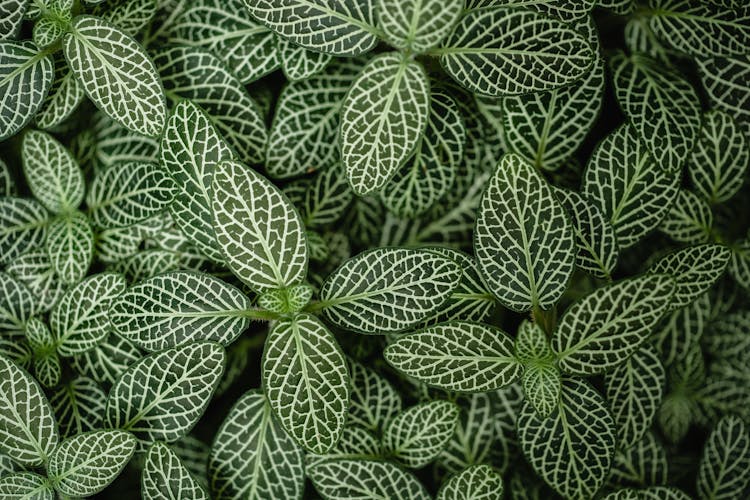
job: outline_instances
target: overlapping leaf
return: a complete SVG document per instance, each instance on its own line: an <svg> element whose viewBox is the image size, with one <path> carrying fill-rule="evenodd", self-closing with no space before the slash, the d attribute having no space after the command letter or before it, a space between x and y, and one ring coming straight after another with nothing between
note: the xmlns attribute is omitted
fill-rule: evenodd
<svg viewBox="0 0 750 500"><path fill-rule="evenodd" d="M99 428L103 419L106 401L106 394L95 381L87 377L79 376L59 388L50 398L50 403L54 410L62 437L69 437Z"/></svg>
<svg viewBox="0 0 750 500"><path fill-rule="evenodd" d="M391 46L400 49L407 49L417 52L422 52L439 44L447 35L462 13L461 3L448 0L408 0L404 1L392 0L378 0L377 7L378 25L383 30L385 38Z"/></svg>
<svg viewBox="0 0 750 500"><path fill-rule="evenodd" d="M572 226L564 209L543 177L534 168L518 155L508 153L496 168L482 197L475 227L474 248L481 271L492 292L502 304L516 311L524 311L539 307L546 309L551 308L564 292L573 269L575 257L575 245Z"/></svg>
<svg viewBox="0 0 750 500"><path fill-rule="evenodd" d="M344 500L358 497L371 498L397 498L405 500L428 500L430 496L419 481L413 475L386 461L341 459L324 461L309 468L307 473L315 488L323 497L332 500Z"/></svg>
<svg viewBox="0 0 750 500"><path fill-rule="evenodd" d="M329 276L321 288L320 297L324 316L334 324L355 331L368 334L382 334L404 330L421 322L438 309L449 297L458 284L461 277L461 267L454 261L426 250L417 250L401 248L380 248L362 253L348 260Z"/></svg>
<svg viewBox="0 0 750 500"><path fill-rule="evenodd" d="M36 304L33 296L29 289L20 281L7 273L0 272L0 329L7 330L23 331L27 320L31 318L36 311Z"/></svg>
<svg viewBox="0 0 750 500"><path fill-rule="evenodd" d="M502 498L504 486L502 477L490 465L474 465L455 475L450 477L441 487L437 495L437 500L444 500L483 499Z"/></svg>
<svg viewBox="0 0 750 500"><path fill-rule="evenodd" d="M10 39L15 37L23 19L28 3L24 0L3 0L0 4L0 40Z"/></svg>
<svg viewBox="0 0 750 500"><path fill-rule="evenodd" d="M176 498L182 499L205 500L209 498L201 485L190 474L187 468L182 463L177 455L165 443L157 442L150 447L146 458L142 474L142 489L144 496L151 499L168 500Z"/></svg>
<svg viewBox="0 0 750 500"><path fill-rule="evenodd" d="M674 240L682 243L695 244L706 242L711 236L714 224L712 211L708 203L693 192L682 189L679 193L659 226L660 230Z"/></svg>
<svg viewBox="0 0 750 500"><path fill-rule="evenodd" d="M698 494L701 499L718 498L730 498L743 495L748 483L748 476L741 472L750 467L750 438L747 427L738 417L729 416L719 420L707 440L698 472L697 483Z"/></svg>
<svg viewBox="0 0 750 500"><path fill-rule="evenodd" d="M46 246L52 268L63 283L69 285L75 284L85 277L93 258L94 244L94 233L88 218L85 214L78 211L62 215L52 221L48 228Z"/></svg>
<svg viewBox="0 0 750 500"><path fill-rule="evenodd" d="M28 250L42 245L45 240L49 215L43 205L33 199L28 198L0 197L0 263L6 264L23 254Z"/></svg>
<svg viewBox="0 0 750 500"><path fill-rule="evenodd" d="M30 472L21 472L13 474L4 474L0 481L0 495L6 498L25 498L37 500L53 500L57 497L47 478L36 473Z"/></svg>
<svg viewBox="0 0 750 500"><path fill-rule="evenodd" d="M404 411L391 420L385 428L383 432L382 442L385 453L400 463L411 468L421 468L436 458L453 434L458 423L459 417L459 408L452 403L445 401L433 401L412 407Z"/></svg>
<svg viewBox="0 0 750 500"><path fill-rule="evenodd" d="M703 85L712 103L715 107L732 115L743 127L746 133L750 130L750 87L748 83L750 72L750 56L731 58L698 58L696 61L700 70Z"/></svg>
<svg viewBox="0 0 750 500"><path fill-rule="evenodd" d="M83 200L85 186L82 173L71 153L53 137L47 133L31 130L24 136L22 149L24 173L33 194L50 212L59 213L77 208Z"/></svg>
<svg viewBox="0 0 750 500"><path fill-rule="evenodd" d="M282 37L276 37L276 44L283 71L288 80L293 81L302 80L310 77L321 71L331 62L332 56L322 52L313 51L297 45Z"/></svg>
<svg viewBox="0 0 750 500"><path fill-rule="evenodd" d="M46 250L27 252L9 264L6 269L8 273L25 285L33 295L38 312L46 312L54 306L65 291L65 287L58 278L51 264Z"/></svg>
<svg viewBox="0 0 750 500"><path fill-rule="evenodd" d="M369 368L352 360L349 364L350 374L350 392L351 398L349 408L348 423L356 425L373 432L377 432L401 410L402 406L401 396L395 388L386 378Z"/></svg>

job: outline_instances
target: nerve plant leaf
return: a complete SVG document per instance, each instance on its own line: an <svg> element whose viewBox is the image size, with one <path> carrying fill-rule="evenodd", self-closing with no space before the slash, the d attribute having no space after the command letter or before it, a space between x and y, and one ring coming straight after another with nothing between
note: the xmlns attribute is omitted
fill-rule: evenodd
<svg viewBox="0 0 750 500"><path fill-rule="evenodd" d="M245 5L252 15L280 35L299 45L309 49L330 54L354 56L371 50L377 43L379 32L375 27L374 16L374 0L357 1L353 0L346 0L332 4L325 0L245 0Z"/></svg>
<svg viewBox="0 0 750 500"><path fill-rule="evenodd" d="M679 193L659 226L660 231L666 234L674 240L683 243L694 244L703 243L709 240L714 224L712 211L708 203L693 192L682 189Z"/></svg>
<svg viewBox="0 0 750 500"><path fill-rule="evenodd" d="M199 419L206 407L224 369L225 353L221 345L213 342L197 342L180 347L161 351L142 358L127 369L112 387L107 401L106 418L109 426L132 432L141 442L148 443L158 440L172 442L185 435ZM143 380L149 380L148 384L143 384Z"/></svg>
<svg viewBox="0 0 750 500"><path fill-rule="evenodd" d="M297 45L282 37L276 37L276 44L284 75L291 81L303 80L310 77L323 70L333 57L329 54L313 51Z"/></svg>
<svg viewBox="0 0 750 500"><path fill-rule="evenodd" d="M91 183L87 197L87 203L90 217L95 225L102 228L115 228L133 225L159 213L171 203L174 195L174 183L162 166L152 163L133 162L112 165L99 172Z"/></svg>
<svg viewBox="0 0 750 500"><path fill-rule="evenodd" d="M698 140L694 149L688 165L688 171L692 184L698 193L707 201L712 204L724 202L731 198L741 188L744 175L750 162L750 149L748 142L739 125L728 113L715 110L703 114L703 122Z"/></svg>
<svg viewBox="0 0 750 500"><path fill-rule="evenodd" d="M64 37L64 53L69 65L91 100L107 115L130 130L149 136L159 136L164 126L167 111L164 91L154 64L144 50L133 38L110 23L94 16L79 16L72 21L72 31Z"/></svg>
<svg viewBox="0 0 750 500"><path fill-rule="evenodd" d="M218 164L214 173L212 186L213 202L213 223L217 241L225 257L226 263L241 280L257 293L299 283L304 279L307 270L308 250L304 227L297 211L285 195L269 181L245 165L234 161L225 161Z"/></svg>
<svg viewBox="0 0 750 500"><path fill-rule="evenodd" d="M695 144L700 127L700 109L698 96L689 82L677 72L642 54L637 54L627 57L619 52L610 62L613 69L615 90L617 99L638 135L654 158L658 168L668 172L676 172L683 166Z"/></svg>
<svg viewBox="0 0 750 500"><path fill-rule="evenodd" d="M502 498L504 487L503 479L497 471L488 465L474 465L450 477L441 487L437 495L437 500L489 499Z"/></svg>
<svg viewBox="0 0 750 500"><path fill-rule="evenodd" d="M59 216L51 222L48 228L46 246L52 268L64 284L69 285L75 284L84 278L92 261L94 248L94 234L88 217L82 213L77 211L68 214L64 214Z"/></svg>
<svg viewBox="0 0 750 500"><path fill-rule="evenodd" d="M172 177L176 188L173 202L169 206L174 222L198 249L216 262L223 262L223 257L215 239L212 223L212 198L210 194L212 176L217 164L225 160L231 160L234 155L214 126L207 114L191 101L185 100L179 102L174 108L167 122L160 146L161 164Z"/></svg>
<svg viewBox="0 0 750 500"><path fill-rule="evenodd" d="M423 467L435 459L445 446L455 431L459 418L459 408L454 404L447 401L430 401L410 408L402 412L390 421L383 431L382 443L385 454L404 466L415 469Z"/></svg>
<svg viewBox="0 0 750 500"><path fill-rule="evenodd" d="M688 247L665 256L651 266L649 272L660 274L668 274L675 278L676 286L670 309L676 309L688 305L709 289L720 277L726 269L731 257L731 250L725 246L713 244L707 244Z"/></svg>
<svg viewBox="0 0 750 500"><path fill-rule="evenodd" d="M383 30L385 38L390 45L398 49L407 49L419 53L438 45L447 35L462 13L461 2L455 2L451 0L408 0L404 1L392 0L377 0L378 25Z"/></svg>
<svg viewBox="0 0 750 500"><path fill-rule="evenodd" d="M14 38L23 20L28 4L25 0L3 0L0 4L0 40L5 40Z"/></svg>
<svg viewBox="0 0 750 500"><path fill-rule="evenodd" d="M678 193L680 180L679 175L668 173L658 167L652 156L639 139L634 128L629 125L623 125L606 137L598 146L590 158L583 176L582 193L598 206L614 228L620 249L624 249L633 245L649 232L654 229L665 216Z"/></svg>
<svg viewBox="0 0 750 500"><path fill-rule="evenodd" d="M0 271L0 330L23 331L27 320L31 318L36 311L36 302L30 290L19 280L8 274Z"/></svg>
<svg viewBox="0 0 750 500"><path fill-rule="evenodd" d="M458 284L461 277L461 267L454 261L429 251L400 248L380 248L362 253L348 260L328 277L321 288L319 306L327 320L341 327L367 334L382 334L401 331L418 324L439 308L449 297Z"/></svg>
<svg viewBox="0 0 750 500"><path fill-rule="evenodd" d="M47 472L54 486L61 494L73 496L89 496L98 493L117 477L134 453L137 441L132 434L119 430L102 430L79 434L62 442L50 457Z"/></svg>
<svg viewBox="0 0 750 500"><path fill-rule="evenodd" d="M0 141L13 136L29 122L41 107L53 81L54 69L52 56L38 50L36 46L30 41L15 42L9 41L0 41L0 94L2 98L0 102Z"/></svg>
<svg viewBox="0 0 750 500"><path fill-rule="evenodd" d="M747 427L740 418L733 416L727 416L717 422L706 442L698 472L697 483L698 494L701 499L718 498L730 498L743 495L748 483L748 476L740 471L746 470L750 465L750 438Z"/></svg>
<svg viewBox="0 0 750 500"><path fill-rule="evenodd" d="M529 404L524 405L518 417L518 432L522 450L536 472L558 493L569 498L586 498L594 496L606 479L615 453L615 423L601 396L586 382L575 378L568 378L563 381L561 398L555 411L546 419L539 416Z"/></svg>
<svg viewBox="0 0 750 500"><path fill-rule="evenodd" d="M24 173L33 194L51 212L58 213L78 208L83 199L85 187L82 172L72 155L66 148L50 135L44 132L31 130L24 136L22 149Z"/></svg>
<svg viewBox="0 0 750 500"><path fill-rule="evenodd" d="M462 17L440 49L434 51L441 56L441 63L446 72L467 89L479 94L496 96L521 94L554 89L574 82L582 77L594 61L594 52L584 37L562 21L528 10L509 7L499 7L471 11Z"/></svg>
<svg viewBox="0 0 750 500"><path fill-rule="evenodd" d="M575 244L571 224L565 211L547 182L534 168L518 155L506 154L496 168L482 197L475 226L474 246L481 272L491 291L503 305L520 312L539 307L549 310L563 294L574 265L575 255Z"/></svg>
<svg viewBox="0 0 750 500"><path fill-rule="evenodd" d="M50 317L50 327L57 340L57 348L60 355L69 356L80 354L94 348L106 338L110 330L108 310L111 301L125 290L126 284L124 277L119 274L107 272L90 276L73 287L66 292L52 311Z"/></svg>
<svg viewBox="0 0 750 500"><path fill-rule="evenodd" d="M607 398L617 429L617 441L619 449L627 449L643 438L653 422L661 401L666 380L665 370L660 359L653 348L645 346L638 350L622 364L610 372L606 373L604 378Z"/></svg>
<svg viewBox="0 0 750 500"><path fill-rule="evenodd" d="M354 192L361 196L380 190L415 149L426 127L429 113L429 82L424 69L420 63L394 53L387 53L375 57L365 66L352 84L342 104L340 130L341 158Z"/></svg>
<svg viewBox="0 0 750 500"><path fill-rule="evenodd" d="M236 339L248 325L250 318L246 313L250 308L250 302L240 290L208 274L185 271L174 271L160 274L134 285L114 300L109 309L108 315L115 330L121 335L147 351L157 351L199 340L209 340L227 345Z"/></svg>
<svg viewBox="0 0 750 500"><path fill-rule="evenodd" d="M211 491L215 498L222 499L242 497L251 500L273 497L278 498L299 498L302 494L304 485L303 452L283 429L275 418L262 391L252 390L241 397L232 408L219 429L212 445L208 466Z"/></svg>
<svg viewBox="0 0 750 500"><path fill-rule="evenodd" d="M630 356L645 341L672 302L676 283L672 277L662 274L652 274L617 282L611 285L600 288L569 307L561 319L552 336L551 344L558 357L558 365L564 372L581 375L600 373L618 365Z"/></svg>
<svg viewBox="0 0 750 500"><path fill-rule="evenodd" d="M28 250L42 245L45 240L49 214L42 204L34 199L28 198L0 197L0 263L7 264L24 254Z"/></svg>
<svg viewBox="0 0 750 500"><path fill-rule="evenodd" d="M399 371L428 385L453 391L466 392L480 392L496 390L516 380L522 372L522 365L515 359L512 339L500 329L485 324L458 321L439 324L401 337L389 345L384 352L385 359Z"/></svg>
<svg viewBox="0 0 750 500"><path fill-rule="evenodd" d="M25 371L8 358L0 354L0 450L15 461L25 466L40 466L47 461L57 445L59 438L58 428L52 409L39 384Z"/></svg>
<svg viewBox="0 0 750 500"><path fill-rule="evenodd" d="M106 394L92 378L80 376L59 387L50 398L50 403L54 410L62 437L71 437L84 432L99 429L103 420L106 401Z"/></svg>
<svg viewBox="0 0 750 500"><path fill-rule="evenodd" d="M144 497L152 499L165 500L176 498L192 500L208 500L208 496L202 486L193 478L188 470L175 453L165 443L155 442L148 451L142 474L142 489Z"/></svg>
<svg viewBox="0 0 750 500"><path fill-rule="evenodd" d="M709 96L711 102L715 107L732 115L743 126L746 133L750 130L750 86L747 81L750 74L750 56L726 58L698 58L696 62L699 68L703 85Z"/></svg>
<svg viewBox="0 0 750 500"><path fill-rule="evenodd" d="M350 361L349 365L350 373L350 392L351 398L347 420L348 424L352 424L374 432L379 432L388 421L401 411L402 406L401 395L393 385L384 377L375 371L355 361Z"/></svg>
<svg viewBox="0 0 750 500"><path fill-rule="evenodd" d="M284 429L304 448L318 454L324 454L334 446L340 437L345 422L349 398L349 377L345 360L335 338L317 318L308 314L299 314L290 319L281 319L272 328L265 345L262 370L263 382L269 403Z"/></svg>
<svg viewBox="0 0 750 500"><path fill-rule="evenodd" d="M332 500L344 500L358 497L371 498L397 498L405 500L428 500L430 496L416 477L400 468L392 463L385 461L340 459L342 460L328 460L310 467L307 471L308 476L319 493L325 498Z"/></svg>

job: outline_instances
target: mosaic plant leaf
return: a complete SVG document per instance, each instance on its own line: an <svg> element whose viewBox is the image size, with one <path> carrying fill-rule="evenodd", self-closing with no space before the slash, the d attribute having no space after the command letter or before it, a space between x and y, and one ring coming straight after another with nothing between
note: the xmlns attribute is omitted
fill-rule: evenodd
<svg viewBox="0 0 750 500"><path fill-rule="evenodd" d="M708 439L704 448L697 478L697 488L700 498L727 498L741 494L747 486L748 480L743 474L738 474L734 471L744 470L750 463L750 438L745 424L737 417L728 416L717 422Z"/></svg>
<svg viewBox="0 0 750 500"><path fill-rule="evenodd" d="M504 484L501 476L491 467L487 465L476 465L466 469L460 473L450 477L441 487L437 495L437 500L455 500L467 498L486 498L501 497L503 493Z"/></svg>
<svg viewBox="0 0 750 500"><path fill-rule="evenodd" d="M424 2L416 0L409 0L402 2L391 0L378 0L377 5L378 26L384 31L384 37L391 46L398 49L408 49L418 53L437 46L447 35L462 13L461 3L448 0L431 0Z"/></svg>
<svg viewBox="0 0 750 500"><path fill-rule="evenodd" d="M387 461L361 460L351 460L343 459L326 461L309 468L308 474L316 490L324 497L332 500L347 499L357 495L367 498L401 498L407 500L427 500L430 496L414 475Z"/></svg>
<svg viewBox="0 0 750 500"><path fill-rule="evenodd" d="M200 484L191 474L175 453L165 443L155 442L149 449L144 466L142 476L142 490L145 497L156 499L184 498L197 500L208 499L208 495Z"/></svg>

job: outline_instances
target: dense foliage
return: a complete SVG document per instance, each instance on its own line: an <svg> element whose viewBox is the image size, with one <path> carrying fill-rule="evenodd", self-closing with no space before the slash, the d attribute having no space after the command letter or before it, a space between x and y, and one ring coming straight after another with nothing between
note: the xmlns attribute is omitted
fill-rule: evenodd
<svg viewBox="0 0 750 500"><path fill-rule="evenodd" d="M750 185L750 7L742 0L22 0L0 0L0 498L68 498L427 499L737 499L750 497Z"/></svg>

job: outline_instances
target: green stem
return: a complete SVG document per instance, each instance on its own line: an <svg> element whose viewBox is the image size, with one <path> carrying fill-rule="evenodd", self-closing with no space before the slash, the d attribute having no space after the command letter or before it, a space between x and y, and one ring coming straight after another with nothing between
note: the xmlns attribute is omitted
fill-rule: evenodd
<svg viewBox="0 0 750 500"><path fill-rule="evenodd" d="M556 308L554 307L547 311L543 310L538 305L534 305L532 312L532 320L543 329L548 338L551 336L555 328L557 319Z"/></svg>

